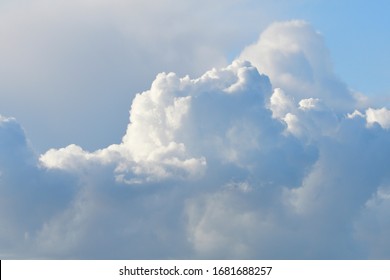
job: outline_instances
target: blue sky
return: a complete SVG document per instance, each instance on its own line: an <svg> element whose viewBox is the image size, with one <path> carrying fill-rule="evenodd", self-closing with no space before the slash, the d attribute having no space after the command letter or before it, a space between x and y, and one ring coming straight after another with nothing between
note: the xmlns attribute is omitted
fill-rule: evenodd
<svg viewBox="0 0 390 280"><path fill-rule="evenodd" d="M389 91L388 81L390 73L386 66L390 61L389 56L386 51L390 43L390 36L386 35L390 21L386 13L389 8L389 3L386 1L374 1L370 2L358 0L359 1L307 1L294 11L297 18L304 18L313 24L324 36L331 53L336 72L352 87L369 95L387 95Z"/></svg>
<svg viewBox="0 0 390 280"><path fill-rule="evenodd" d="M59 0L1 1L0 15L0 258L131 259L248 259L374 259L389 258L390 161L389 56L388 16L389 4L385 1L277 1L227 0L223 1Z"/></svg>

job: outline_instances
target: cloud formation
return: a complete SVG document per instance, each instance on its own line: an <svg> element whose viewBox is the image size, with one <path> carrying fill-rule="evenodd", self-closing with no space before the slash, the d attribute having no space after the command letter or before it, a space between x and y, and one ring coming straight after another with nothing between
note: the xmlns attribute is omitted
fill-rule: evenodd
<svg viewBox="0 0 390 280"><path fill-rule="evenodd" d="M249 60L255 66L269 76L274 87L282 88L284 91L288 91L290 96L300 100L306 98L320 98L327 105L336 110L341 110L348 111L356 107L356 101L353 97L353 94L346 86L333 72L330 56L323 39L319 32L314 29L311 25L304 21L298 20L286 22L280 22L273 24L263 32L257 42L245 48L242 52L239 58L245 60Z"/></svg>
<svg viewBox="0 0 390 280"><path fill-rule="evenodd" d="M127 130L120 143L90 152L75 144L59 149L51 149L39 156L34 154L21 126L13 119L0 117L1 181L0 249L3 258L137 258L212 258L321 259L388 258L390 250L388 213L389 205L390 111L385 108L363 108L355 93L348 89L332 71L331 62L322 38L308 23L301 20L272 24L260 37L258 42L247 47L240 56L227 67L209 70L198 78L180 77L174 73L159 73L148 90L137 94L132 102Z"/></svg>
<svg viewBox="0 0 390 280"><path fill-rule="evenodd" d="M232 0L210 2L205 0L187 1L162 0L158 2L149 0L97 0L92 2L88 0L25 0L21 1L0 1L0 36L2 40L0 47L0 96L4 102L0 104L0 113L16 117L22 122L35 146L41 153L52 147L60 147L74 142L88 149L98 149L119 141L126 126L128 106L136 93L147 88L158 72L165 71L174 71L180 75L199 76L212 67L221 67L228 64L224 54L231 52L236 45L245 44L244 37L255 29L251 19L255 18L247 13L249 2L261 2L251 0L245 4ZM247 32L241 32L244 24ZM256 17L264 13L260 10ZM87 135L96 135L92 139Z"/></svg>

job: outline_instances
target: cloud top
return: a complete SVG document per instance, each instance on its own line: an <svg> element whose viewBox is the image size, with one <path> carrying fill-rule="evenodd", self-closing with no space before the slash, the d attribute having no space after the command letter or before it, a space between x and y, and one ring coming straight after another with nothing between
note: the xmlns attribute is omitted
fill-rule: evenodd
<svg viewBox="0 0 390 280"><path fill-rule="evenodd" d="M199 78L193 80L188 77L180 78L174 73L162 73L157 76L149 90L136 95L133 101L130 112L130 121L121 143L90 153L75 145L71 145L65 148L56 150L50 150L40 157L40 162L44 167L68 170L77 169L79 165L98 164L105 164L114 165L117 179L133 182L153 181L173 177L179 177L188 178L201 176L207 166L207 158L214 160L233 161L239 158L248 147L243 147L240 142L246 140L246 144L257 146L256 131L251 131L256 125L252 123L253 114L266 114L264 103L265 96L270 96L271 86L267 77L258 73L256 69L248 63L236 61L229 66L220 70L214 69L207 72ZM248 139L236 139L238 133L243 133Z"/></svg>

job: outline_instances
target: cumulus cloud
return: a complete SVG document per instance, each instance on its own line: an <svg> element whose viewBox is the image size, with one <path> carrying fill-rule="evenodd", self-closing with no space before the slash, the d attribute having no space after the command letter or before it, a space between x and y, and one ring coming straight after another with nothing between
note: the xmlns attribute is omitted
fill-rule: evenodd
<svg viewBox="0 0 390 280"><path fill-rule="evenodd" d="M3 255L14 258L142 258L263 258L272 259L387 258L390 244L386 237L390 229L388 221L389 195L389 110L385 108L364 108L334 73L321 36L307 23L299 21L272 24L260 37L260 41L243 51L240 59L225 67L212 69L197 78L170 73L159 73L148 90L136 94L131 104L129 123L121 142L95 151L89 151L75 144L59 149L51 149L39 156L34 153L20 125L12 118L0 117L1 183L0 247Z"/></svg>
<svg viewBox="0 0 390 280"><path fill-rule="evenodd" d="M358 118L358 117L366 119L367 125L367 126L371 127L375 125L375 124L380 126L385 129L389 129L390 127L390 111L386 108L375 109L370 107L364 111L366 113L362 113L358 110L356 110L352 113L348 114L348 118Z"/></svg>
<svg viewBox="0 0 390 280"><path fill-rule="evenodd" d="M259 148L258 141L260 131L257 124L253 123L253 115L261 116L267 113L264 108L264 96L270 94L271 88L267 77L259 75L256 69L249 64L236 61L229 67L219 70L214 69L206 73L198 79L180 78L174 73L162 73L158 75L148 91L136 95L131 106L130 117L130 122L121 143L92 153L85 152L80 147L73 145L57 150L52 149L40 157L43 166L50 168L66 169L74 169L81 165L87 165L91 162L106 164L114 164L118 180L126 180L127 174L130 179L129 183L134 182L152 181L171 177L199 177L203 173L207 163L206 157L210 159L239 162L240 158L247 158L242 154ZM221 108L213 111L209 110L217 107ZM241 135L239 140L236 135Z"/></svg>
<svg viewBox="0 0 390 280"><path fill-rule="evenodd" d="M390 111L385 108L378 109L368 108L366 111L366 116L367 124L371 126L375 123L379 124L381 126L386 129L389 129L390 127Z"/></svg>
<svg viewBox="0 0 390 280"><path fill-rule="evenodd" d="M339 111L348 111L355 107L357 102L354 97L354 93L349 90L346 86L333 72L330 56L323 39L320 33L315 30L311 25L304 21L300 20L294 20L294 21L274 23L261 34L258 41L247 47L243 50L239 57L240 59L249 60L261 71L269 76L274 87L278 87L287 92L298 101L302 99L313 98L319 98L333 109Z"/></svg>

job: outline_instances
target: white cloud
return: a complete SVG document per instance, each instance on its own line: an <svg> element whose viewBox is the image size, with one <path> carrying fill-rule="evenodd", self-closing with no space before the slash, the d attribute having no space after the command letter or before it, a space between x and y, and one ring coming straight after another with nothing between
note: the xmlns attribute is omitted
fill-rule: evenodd
<svg viewBox="0 0 390 280"><path fill-rule="evenodd" d="M390 110L389 110L385 108L378 109L368 108L366 111L366 115L367 123L370 127L371 126L375 123L377 123L381 126L386 129L389 129L390 127Z"/></svg>
<svg viewBox="0 0 390 280"><path fill-rule="evenodd" d="M299 109L304 110L302 111L308 110L312 110L317 108L320 100L317 98L309 98L307 99L302 99L299 103Z"/></svg>
<svg viewBox="0 0 390 280"><path fill-rule="evenodd" d="M141 176L146 180L158 180L171 177L189 177L196 178L202 175L206 167L208 158L245 165L249 154L264 148L259 141L261 134L268 134L269 131L261 131L261 126L255 123L257 117L259 122L262 116L269 118L269 114L264 107L264 97L269 95L270 87L268 79L264 76L259 75L256 69L247 63L236 61L231 65L220 70L213 69L197 79L192 79L188 77L180 78L173 73L166 74L162 73L158 75L149 90L136 95L131 106L130 117L130 122L121 144L108 146L108 148L89 153L74 144L59 150L52 149L40 157L41 164L48 168L55 168L67 170L78 170L85 165L90 165L94 163L115 165L117 179L129 182L142 182Z"/></svg>
<svg viewBox="0 0 390 280"><path fill-rule="evenodd" d="M121 142L92 152L74 144L58 149L51 149L38 157L32 150L22 128L14 119L0 117L0 247L2 254L16 258L155 258L284 258L324 259L337 258L387 258L390 244L386 238L388 231L388 191L390 156L389 111L385 108L380 109L355 107L351 94L334 75L321 38L306 22L294 21L275 24L265 31L258 43L247 48L243 54L252 56L254 65L263 60L265 66L259 68L270 76L261 75L251 63L238 60L225 67L211 69L198 78L182 77L174 73L159 73L149 89L136 95L132 102L128 126Z"/></svg>
<svg viewBox="0 0 390 280"><path fill-rule="evenodd" d="M274 87L281 88L288 95L298 100L312 98L321 98L325 104L331 107L335 110L347 111L354 107L356 103L352 93L339 79L333 72L331 60L327 49L320 33L314 30L312 26L305 21L297 20L285 22L278 22L273 24L264 31L257 42L245 48L239 57L242 59L248 60L262 72L269 76Z"/></svg>
<svg viewBox="0 0 390 280"><path fill-rule="evenodd" d="M389 129L390 127L390 111L386 108L375 109L370 107L366 109L365 114L361 113L359 110L355 110L352 114L347 114L348 118L352 119L355 118L360 117L365 119L368 127L373 127L375 123L376 124L380 125L381 127L385 129Z"/></svg>
<svg viewBox="0 0 390 280"><path fill-rule="evenodd" d="M269 106L272 112L272 116L275 118L281 119L285 117L289 112L293 111L295 106L294 102L290 97L286 95L282 89L278 88L276 88L273 93L270 99Z"/></svg>

